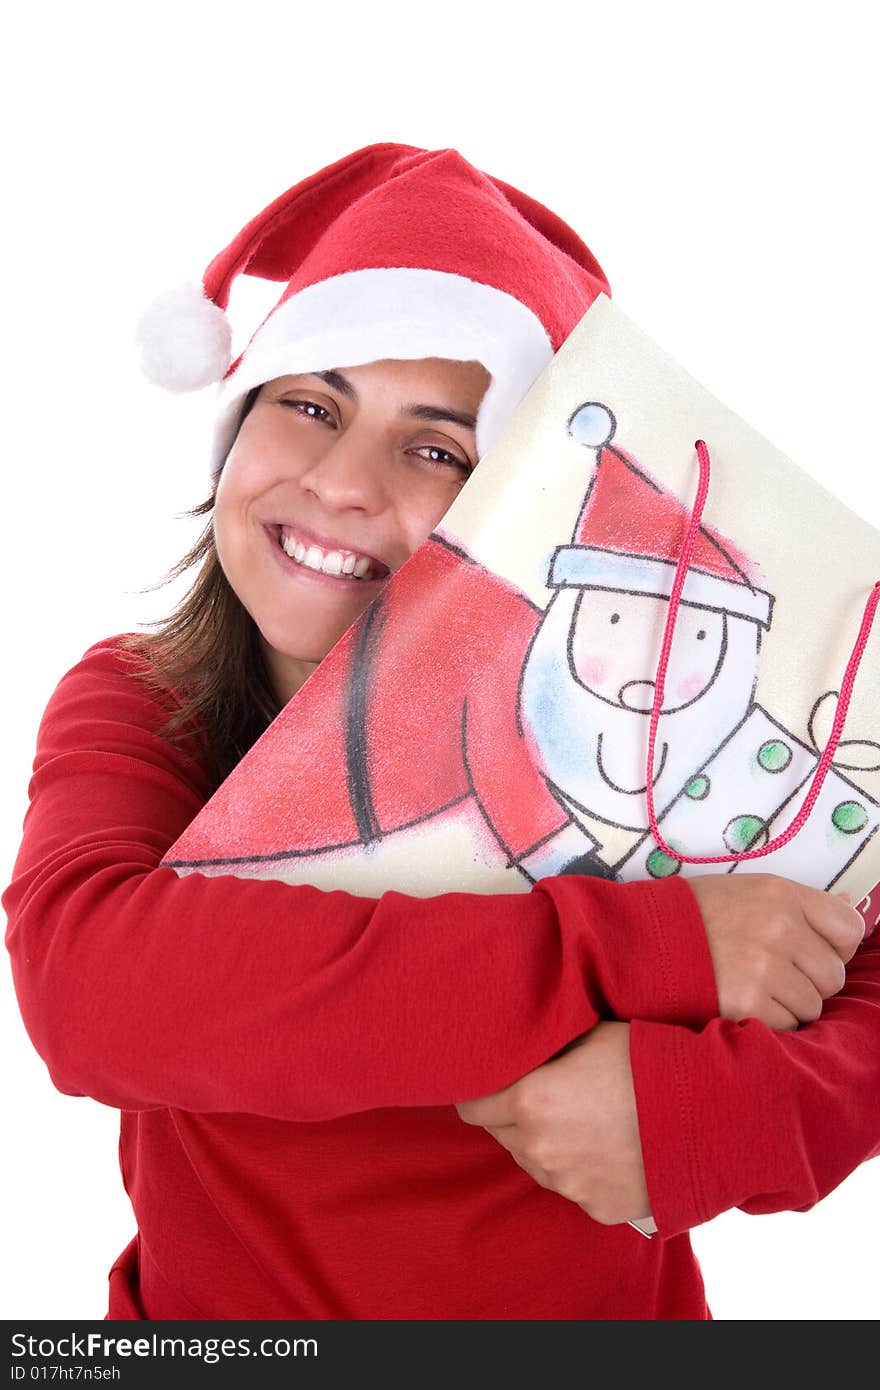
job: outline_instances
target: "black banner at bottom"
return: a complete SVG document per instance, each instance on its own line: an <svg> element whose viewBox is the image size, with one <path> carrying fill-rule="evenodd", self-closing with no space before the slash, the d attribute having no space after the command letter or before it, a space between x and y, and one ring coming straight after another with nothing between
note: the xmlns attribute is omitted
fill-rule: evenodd
<svg viewBox="0 0 880 1390"><path fill-rule="evenodd" d="M211 1321L82 1322L4 1321L7 1367L0 1375L8 1386L108 1384L122 1388L189 1387L240 1385L260 1387L331 1384L368 1382L409 1383L423 1375L469 1385L480 1368L491 1368L493 1381L511 1372L539 1383L573 1365L586 1369L604 1342L612 1353L625 1345L630 1370L635 1350L627 1323L616 1332L598 1333L614 1324L554 1322L383 1321L379 1322Z"/></svg>

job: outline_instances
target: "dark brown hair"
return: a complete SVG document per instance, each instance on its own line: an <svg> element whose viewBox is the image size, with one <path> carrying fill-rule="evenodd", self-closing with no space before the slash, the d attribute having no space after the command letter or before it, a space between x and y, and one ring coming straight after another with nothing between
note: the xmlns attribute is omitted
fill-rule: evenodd
<svg viewBox="0 0 880 1390"><path fill-rule="evenodd" d="M122 640L121 647L139 659L134 670L169 710L169 717L159 732L170 742L196 754L192 741L200 739L215 789L281 710L263 659L257 626L232 589L222 569L215 544L212 518L194 545L154 588L159 588L199 564L197 575L186 594L168 616L145 624L151 632L131 634ZM182 515L195 517L212 513L225 458L213 472L210 497ZM238 429L254 404L261 388L255 387L245 398Z"/></svg>

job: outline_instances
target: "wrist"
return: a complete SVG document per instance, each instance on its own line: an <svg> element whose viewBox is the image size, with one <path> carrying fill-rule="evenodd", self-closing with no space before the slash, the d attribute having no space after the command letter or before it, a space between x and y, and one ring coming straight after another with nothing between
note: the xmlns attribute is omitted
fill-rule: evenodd
<svg viewBox="0 0 880 1390"><path fill-rule="evenodd" d="M661 880L640 880L623 883L597 883L592 891L599 895L602 917L602 941L609 1002L617 1019L647 1019L700 1027L719 1013L714 967L703 921L696 899L687 881L680 877Z"/></svg>

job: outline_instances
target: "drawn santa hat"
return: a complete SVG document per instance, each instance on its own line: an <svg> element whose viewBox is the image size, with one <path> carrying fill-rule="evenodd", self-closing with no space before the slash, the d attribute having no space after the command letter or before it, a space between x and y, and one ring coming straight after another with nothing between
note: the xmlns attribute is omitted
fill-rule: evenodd
<svg viewBox="0 0 880 1390"><path fill-rule="evenodd" d="M436 357L480 361L492 378L476 420L476 449L481 456L502 430L515 407L600 292L610 293L606 278L589 249L560 217L515 188L476 169L454 149L428 150L396 143L377 143L353 152L292 187L256 216L208 266L201 286L182 286L158 298L142 317L137 334L143 370L155 383L174 391L190 391L220 381L212 463L218 466L233 441L248 390L276 377L392 358ZM285 284L280 299L254 333L245 351L232 363L230 329L225 313L233 281L240 273Z"/></svg>
<svg viewBox="0 0 880 1390"><path fill-rule="evenodd" d="M589 402L577 408L568 423L569 434L582 445L596 451L596 464L570 545L559 546L553 554L547 586L554 588L595 588L669 598L690 515L690 509L645 472L630 455L611 443L617 425L613 413L602 403ZM769 629L774 597L757 586L755 565L733 543L708 526L700 524L681 595L682 602L752 620Z"/></svg>

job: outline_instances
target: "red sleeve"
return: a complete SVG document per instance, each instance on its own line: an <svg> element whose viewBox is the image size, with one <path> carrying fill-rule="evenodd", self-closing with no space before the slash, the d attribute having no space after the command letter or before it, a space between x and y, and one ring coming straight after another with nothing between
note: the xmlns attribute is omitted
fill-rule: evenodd
<svg viewBox="0 0 880 1390"><path fill-rule="evenodd" d="M826 1002L821 1019L792 1032L776 1032L757 1020L734 1021L717 1018L700 1031L661 1022L634 1021L631 1026L630 1049L644 1162L652 1212L661 1235L675 1235L736 1206L751 1214L809 1209L866 1160L880 1153L880 936L876 935L862 945L848 965L845 989Z"/></svg>
<svg viewBox="0 0 880 1390"><path fill-rule="evenodd" d="M277 882L191 874L183 877L158 862L209 796L201 767L157 736L162 714L110 643L99 644L61 681L41 721L23 840L10 884L3 896L16 989L26 1027L57 1088L127 1110L170 1106L204 1112L248 1112L288 1120L318 1120L380 1106L444 1104L492 1092L534 1068L605 1015L653 1016L697 1023L717 1010L710 953L693 894L676 881L623 885L569 876L541 882L528 892L493 895L450 893L426 900L388 891L379 901ZM687 972L674 968L673 954L691 963Z"/></svg>

